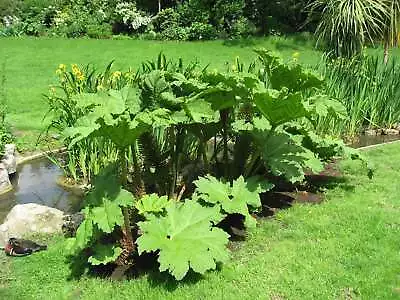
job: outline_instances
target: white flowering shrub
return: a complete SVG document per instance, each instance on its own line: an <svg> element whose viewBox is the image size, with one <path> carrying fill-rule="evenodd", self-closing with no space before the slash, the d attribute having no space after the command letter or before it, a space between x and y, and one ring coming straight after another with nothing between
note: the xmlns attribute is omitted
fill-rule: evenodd
<svg viewBox="0 0 400 300"><path fill-rule="evenodd" d="M12 26L17 24L21 21L20 20L18 17L9 15L8 16L4 16L3 19L3 23L5 27L12 27Z"/></svg>
<svg viewBox="0 0 400 300"><path fill-rule="evenodd" d="M126 2L120 2L122 3L118 3L115 9L115 13L117 17L121 19L124 24L130 27L134 31L136 31L143 26L147 26L151 22L152 18L142 11L137 9L134 3Z"/></svg>

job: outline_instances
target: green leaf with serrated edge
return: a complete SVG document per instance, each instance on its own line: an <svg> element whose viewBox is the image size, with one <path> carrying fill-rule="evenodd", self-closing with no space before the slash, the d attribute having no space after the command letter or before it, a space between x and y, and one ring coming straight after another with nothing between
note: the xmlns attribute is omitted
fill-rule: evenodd
<svg viewBox="0 0 400 300"><path fill-rule="evenodd" d="M243 176L241 176L237 179L233 183L231 194L232 199L228 202L221 203L223 210L229 213L237 213L242 214L245 218L245 226L248 228L254 228L256 225L256 220L249 214L248 205L249 205L255 208L261 207L261 202L260 197L258 192L256 191L251 192L247 187L246 183Z"/></svg>
<svg viewBox="0 0 400 300"><path fill-rule="evenodd" d="M105 199L103 201L103 206L92 208L92 215L93 223L97 225L99 229L106 233L110 233L114 230L115 226L122 226L124 221L123 215L121 209L117 204Z"/></svg>
<svg viewBox="0 0 400 300"><path fill-rule="evenodd" d="M262 131L269 130L272 128L271 123L264 117L257 117L253 119L254 129Z"/></svg>
<svg viewBox="0 0 400 300"><path fill-rule="evenodd" d="M242 119L241 119L234 121L231 126L233 127L232 128L235 132L246 131L250 131L254 128L253 124Z"/></svg>
<svg viewBox="0 0 400 300"><path fill-rule="evenodd" d="M215 204L219 203L223 203L229 201L230 191L231 189L228 183L224 183L218 180L214 177L210 175L205 176L207 177L201 177L193 183L196 185L196 190L202 194L203 200L209 203Z"/></svg>
<svg viewBox="0 0 400 300"><path fill-rule="evenodd" d="M214 111L211 107L211 104L201 99L191 99L184 104L184 107L185 111L190 118L195 122L199 123L203 123L217 122L219 118L218 116L218 112Z"/></svg>
<svg viewBox="0 0 400 300"><path fill-rule="evenodd" d="M306 111L304 105L302 101L302 97L301 93L288 94L284 91L279 92L274 90L262 90L255 93L254 98L254 102L259 110L268 121L275 127L297 119L306 116Z"/></svg>
<svg viewBox="0 0 400 300"><path fill-rule="evenodd" d="M135 206L134 205L134 201L135 201L133 194L127 190L121 189L119 192L112 201L112 202L121 207L126 207L126 208Z"/></svg>
<svg viewBox="0 0 400 300"><path fill-rule="evenodd" d="M219 228L212 227L212 221L216 221L221 219L218 207L203 207L199 203L192 201L187 201L183 204L174 202L167 206L167 212L166 216L158 216L150 215L148 221L138 223L142 234L137 240L139 254L144 252L159 251L159 255L158 260L160 264L160 271L169 271L177 280L181 280L187 273L191 269L197 273L204 274L207 270L216 269L216 262L226 262L229 258L229 254L226 246L228 242L229 235Z"/></svg>
<svg viewBox="0 0 400 300"><path fill-rule="evenodd" d="M68 239L67 246L67 252L71 254L75 254L75 253L84 249L88 246L91 241L93 237L93 223L91 215L89 209L85 208L87 209L84 210L85 218L78 228L76 234L75 238Z"/></svg>
<svg viewBox="0 0 400 300"><path fill-rule="evenodd" d="M74 127L70 127L66 128L63 132L63 136L71 140L69 144L69 148L73 147L75 144L91 135L99 129L100 125L96 123L98 116L97 114L92 112L82 118L78 119Z"/></svg>
<svg viewBox="0 0 400 300"><path fill-rule="evenodd" d="M143 215L151 213L160 213L164 211L169 202L167 196L162 196L160 197L156 194L149 194L151 195L146 195L144 196L135 203L135 208L138 210L139 214Z"/></svg>
<svg viewBox="0 0 400 300"><path fill-rule="evenodd" d="M347 111L346 108L340 101L329 98L327 95L322 94L318 94L308 98L308 103L305 107L309 114L309 118L315 119L316 117L320 117L324 118L330 115L338 119L346 119L347 115Z"/></svg>
<svg viewBox="0 0 400 300"><path fill-rule="evenodd" d="M255 219L250 215L248 206L252 206L254 208L259 208L261 205L259 193L263 191L263 186L266 191L269 187L266 182L260 181L256 182L255 178L250 181L250 186L253 190L249 189L243 177L243 175L234 181L232 187L228 184L224 183L209 175L204 178L200 178L196 181L195 181L197 197L206 202L213 204L220 204L223 212L230 214L242 214L245 218L245 223L246 227L254 227L256 224Z"/></svg>
<svg viewBox="0 0 400 300"><path fill-rule="evenodd" d="M99 244L94 247L93 251L94 251L93 255L88 258L88 262L92 265L106 265L106 264L115 262L122 252L122 250L120 247L116 247L112 245L103 245Z"/></svg>
<svg viewBox="0 0 400 300"><path fill-rule="evenodd" d="M323 81L318 74L310 70L305 69L302 65L295 63L285 64L279 56L269 50L263 49L256 49L255 52L259 55L259 59L262 63L268 75L268 79L272 88L279 90L286 88L292 92L303 92L313 88L321 88L323 84Z"/></svg>
<svg viewBox="0 0 400 300"><path fill-rule="evenodd" d="M260 193L264 193L273 189L274 188L274 184L271 183L267 180L258 175L257 175L246 179L246 187L249 191L254 192Z"/></svg>
<svg viewBox="0 0 400 300"><path fill-rule="evenodd" d="M275 132L271 133L265 132L255 132L254 137L262 158L267 167L271 170L274 175L282 176L291 182L299 182L304 180L305 169L310 168L317 169L322 166L321 162L307 149L297 143L289 134L282 132L281 133Z"/></svg>

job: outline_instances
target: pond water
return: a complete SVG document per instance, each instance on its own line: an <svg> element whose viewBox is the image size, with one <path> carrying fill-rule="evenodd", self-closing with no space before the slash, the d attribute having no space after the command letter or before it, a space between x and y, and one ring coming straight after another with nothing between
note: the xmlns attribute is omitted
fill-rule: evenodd
<svg viewBox="0 0 400 300"><path fill-rule="evenodd" d="M0 224L2 223L12 207L18 204L35 203L56 208L65 212L70 213L76 212L80 209L81 197L78 196L61 188L57 183L57 179L63 175L63 171L47 159L38 159L18 166L17 173L11 180L14 188L11 192L0 196Z"/></svg>
<svg viewBox="0 0 400 300"><path fill-rule="evenodd" d="M398 135L380 135L374 136L364 135L360 135L355 142L350 145L352 147L357 148L370 146L384 143L396 141L400 140L400 136Z"/></svg>

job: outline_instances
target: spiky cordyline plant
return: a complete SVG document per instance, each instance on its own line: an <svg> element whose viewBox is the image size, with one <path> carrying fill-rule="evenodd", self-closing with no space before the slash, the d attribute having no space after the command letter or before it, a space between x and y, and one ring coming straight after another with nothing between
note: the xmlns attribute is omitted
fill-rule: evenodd
<svg viewBox="0 0 400 300"><path fill-rule="evenodd" d="M326 43L328 48L335 56L346 56L348 57L360 52L366 41L374 41L374 38L382 36L385 28L384 18L388 16L387 4L385 0L315 0L309 5L311 13L316 12L321 13L321 19L316 31L318 38L318 43Z"/></svg>

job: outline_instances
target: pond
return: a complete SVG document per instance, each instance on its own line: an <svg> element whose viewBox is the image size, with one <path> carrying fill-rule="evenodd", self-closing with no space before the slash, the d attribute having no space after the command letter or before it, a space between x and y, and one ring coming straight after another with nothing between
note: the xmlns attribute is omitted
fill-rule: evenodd
<svg viewBox="0 0 400 300"><path fill-rule="evenodd" d="M14 189L10 192L0 196L0 224L2 223L9 212L14 206L18 204L35 203L46 206L53 207L68 213L76 212L80 209L81 201L81 197L63 189L57 184L57 180L63 175L63 171L46 158L28 162L20 165L17 169L17 174L11 180Z"/></svg>
<svg viewBox="0 0 400 300"><path fill-rule="evenodd" d="M385 143L396 141L400 140L400 136L398 135L378 135L374 136L366 135L360 135L355 142L350 145L350 146L354 148L358 148L370 146Z"/></svg>

